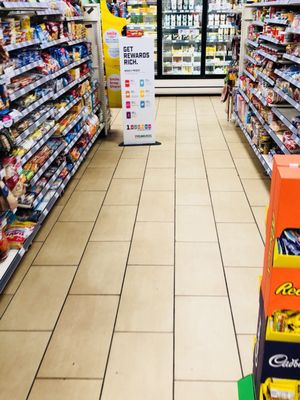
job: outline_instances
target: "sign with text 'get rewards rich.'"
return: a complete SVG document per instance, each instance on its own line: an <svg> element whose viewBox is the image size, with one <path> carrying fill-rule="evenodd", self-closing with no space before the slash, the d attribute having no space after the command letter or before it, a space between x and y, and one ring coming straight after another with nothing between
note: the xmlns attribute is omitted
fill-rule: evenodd
<svg viewBox="0 0 300 400"><path fill-rule="evenodd" d="M155 107L154 70L154 39L149 37L132 38L122 37L120 41L121 86L122 92L123 118L124 132L124 145L132 145L155 144Z"/></svg>

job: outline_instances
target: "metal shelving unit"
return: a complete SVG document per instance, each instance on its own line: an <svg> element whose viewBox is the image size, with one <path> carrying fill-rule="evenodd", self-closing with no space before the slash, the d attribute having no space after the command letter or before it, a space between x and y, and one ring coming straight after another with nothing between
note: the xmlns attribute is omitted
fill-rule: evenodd
<svg viewBox="0 0 300 400"><path fill-rule="evenodd" d="M56 129L56 127L53 127L53 128L46 132L36 143L25 155L21 157L20 162L22 166L26 164L26 163L34 154L38 152L41 148L50 138L54 133Z"/></svg>
<svg viewBox="0 0 300 400"><path fill-rule="evenodd" d="M269 107L270 111L284 124L291 133L291 137L298 146L300 146L300 136L297 128L293 125L292 120L299 115L300 109L300 104L280 88L280 79L278 82L273 76L272 78L263 72L268 59L276 63L273 71L277 76L299 89L300 87L300 82L287 75L280 67L283 64L288 60L300 65L300 58L294 56L285 52L286 43L281 43L277 38L264 34L256 29L256 37L255 42L251 40L254 36L247 37L250 25L260 26L271 25L277 25L286 26L288 31L288 25L287 21L279 18L267 18L262 22L258 24L257 21L253 21L252 7L263 7L295 5L300 5L299 1L291 0L286 1L276 1L248 4L244 6L242 18L242 35L245 45L241 50L242 61L240 63L240 74L248 78L247 85L251 87L246 90L252 95L248 96L240 87L237 92L241 95L247 104L246 110L251 111L263 129L270 137L274 143L273 148L276 144L282 154L292 154L299 153L300 149L296 149L290 146L286 147L282 134L275 132L269 122L262 117L263 113L263 108ZM260 153L259 149L254 144L249 134L245 125L239 117L236 110L233 114L235 120L246 137L250 145L266 171L270 177L272 172L271 161L271 156L266 156ZM263 96L260 90L261 83L271 89L287 103L271 104L269 96L268 99ZM251 74L245 68L244 61L253 64L255 71ZM253 58L258 53L262 58L262 62L258 62ZM261 102L261 112L259 104ZM272 54L268 53L269 49Z"/></svg>
<svg viewBox="0 0 300 400"><path fill-rule="evenodd" d="M100 68L96 65L93 70L70 83L65 87L55 93L49 89L48 93L21 111L15 111L12 115L14 123L21 121L50 101L51 106L16 138L16 145L22 146L22 142L26 139L46 121L50 119L55 122L54 126L39 139L20 159L21 165L25 164L53 137L58 127L58 121L68 113L72 112L72 108L80 102L84 103L81 112L76 117L66 128L58 138L61 142L44 163L28 181L29 189L37 183L49 168L53 168L59 157L69 153L72 148L87 131L87 126L83 123L81 129L71 139L65 140L62 138L72 131L76 125L80 123L87 113L88 108L84 104L89 104L95 90L99 90L100 102L94 107L93 112L99 115L107 116L105 121L100 121L100 125L96 133L90 140L82 152L78 160L74 161L72 169L58 187L53 188L53 184L58 182L59 176L66 166L66 162L61 162L45 186L38 194L31 205L21 204L19 206L41 212L33 233L27 239L20 250L10 250L8 257L0 266L0 293L1 293L40 229L43 222L75 173L80 166L95 141L104 130L108 134L110 127L110 110L106 107L105 94L105 82L103 61L93 60L100 64ZM75 40L61 39L45 43L35 40L23 42L6 46L6 51L18 51L30 46L44 50L53 46L61 47L70 46L86 42L93 35L97 40L98 48L91 51L93 55L102 54L101 35L99 38L101 14L99 5L88 5L88 11L92 7L96 12L97 24L91 24L90 14L86 13L87 17L62 18L63 21L81 21L88 27L89 38ZM50 75L45 76L29 85L11 94L9 99L13 102L33 90L49 81L54 80L71 69L77 67L86 62L90 62L92 55L74 62ZM92 89L83 95L75 98L67 104L64 108L57 110L54 104L64 95L87 79L91 81ZM9 70L1 77L1 84L7 84L11 78L32 70L42 64L41 60L18 69ZM35 9L36 3L30 3L30 7L26 8L31 14L43 16L59 15L59 10L48 10L42 7ZM96 85L91 77L98 79ZM18 3L12 3L15 8Z"/></svg>
<svg viewBox="0 0 300 400"><path fill-rule="evenodd" d="M285 80L289 82L298 88L300 88L300 81L290 78L290 77L281 71L277 69L276 68L274 72L279 76Z"/></svg>
<svg viewBox="0 0 300 400"><path fill-rule="evenodd" d="M35 122L28 128L24 131L15 139L15 143L18 145L24 140L31 134L44 122L50 117L52 117L54 109L52 108L44 114Z"/></svg>
<svg viewBox="0 0 300 400"><path fill-rule="evenodd" d="M265 81L272 86L276 85L275 84L275 81L262 72L261 71L257 71L257 76L258 76L264 80Z"/></svg>
<svg viewBox="0 0 300 400"><path fill-rule="evenodd" d="M252 139L243 123L235 112L234 113L234 117L242 131L247 140L254 152L258 159L261 163L267 174L271 177L272 175L272 164L270 160L269 161L268 156L262 155L259 151L256 146L252 141Z"/></svg>
<svg viewBox="0 0 300 400"><path fill-rule="evenodd" d="M251 79L254 83L256 80L256 78L249 72L245 69L243 70L245 71L243 71L245 75L249 77L249 79Z"/></svg>

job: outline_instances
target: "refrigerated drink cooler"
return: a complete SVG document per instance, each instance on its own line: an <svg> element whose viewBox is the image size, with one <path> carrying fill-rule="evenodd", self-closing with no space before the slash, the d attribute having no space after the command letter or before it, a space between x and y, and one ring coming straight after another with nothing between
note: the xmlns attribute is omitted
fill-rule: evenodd
<svg viewBox="0 0 300 400"><path fill-rule="evenodd" d="M155 42L155 65L157 93L175 94L180 93L218 93L223 86L226 70L229 65L238 61L233 58L237 52L232 52L233 44L237 46L240 37L241 17L241 0L126 0L116 0L122 5L127 4L127 17L128 21L127 36L140 36L144 35L153 37Z"/></svg>
<svg viewBox="0 0 300 400"><path fill-rule="evenodd" d="M201 57L202 35L202 0L177 1L175 0L162 0L162 76L186 75L201 75Z"/></svg>
<svg viewBox="0 0 300 400"><path fill-rule="evenodd" d="M241 24L241 3L224 0L162 0L161 5L158 9L158 72L156 84L159 93L217 93L223 87L225 74L229 65L238 61L233 58L236 53L232 51L233 46L237 45L239 40Z"/></svg>

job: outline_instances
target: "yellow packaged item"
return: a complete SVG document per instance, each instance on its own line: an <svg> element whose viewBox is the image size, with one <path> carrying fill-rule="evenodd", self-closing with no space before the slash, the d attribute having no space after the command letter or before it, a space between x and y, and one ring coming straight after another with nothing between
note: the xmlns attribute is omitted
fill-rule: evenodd
<svg viewBox="0 0 300 400"><path fill-rule="evenodd" d="M300 400L299 391L300 381L292 380L281 379L269 378L261 386L260 396L260 400Z"/></svg>
<svg viewBox="0 0 300 400"><path fill-rule="evenodd" d="M30 29L31 28L30 21L30 17L28 16L22 16L20 20L21 24L21 28L26 31Z"/></svg>

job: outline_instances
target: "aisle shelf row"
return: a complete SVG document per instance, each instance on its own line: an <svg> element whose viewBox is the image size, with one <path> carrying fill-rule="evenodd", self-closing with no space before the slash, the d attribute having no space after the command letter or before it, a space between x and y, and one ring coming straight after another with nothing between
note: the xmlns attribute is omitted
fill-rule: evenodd
<svg viewBox="0 0 300 400"><path fill-rule="evenodd" d="M61 69L60 70L46 76L45 76L38 80L17 91L16 91L9 95L11 101L13 101L33 90L37 88L45 83L50 81L65 73L74 68L90 60L89 56L86 57L80 60L76 61Z"/></svg>
<svg viewBox="0 0 300 400"><path fill-rule="evenodd" d="M246 55L245 54L244 59L250 62L254 65L260 65L261 63L260 61L256 60L252 57L248 55Z"/></svg>
<svg viewBox="0 0 300 400"><path fill-rule="evenodd" d="M249 143L255 154L263 166L268 175L271 177L272 173L272 164L269 160L269 156L262 155L257 148L257 146L253 143L251 138L247 131L246 127L244 125L237 114L237 113L234 112L233 114L236 120L244 135Z"/></svg>
<svg viewBox="0 0 300 400"><path fill-rule="evenodd" d="M58 168L57 170L49 180L45 186L42 190L38 195L34 201L32 205L32 208L36 208L38 205L42 200L46 194L51 188L51 187L53 184L57 179L62 171L65 167L66 166L66 162L64 161Z"/></svg>
<svg viewBox="0 0 300 400"><path fill-rule="evenodd" d="M258 48L259 47L259 43L255 41L248 39L246 40L246 44L251 46L255 48Z"/></svg>
<svg viewBox="0 0 300 400"><path fill-rule="evenodd" d="M77 39L71 40L67 42L68 46L71 46L83 43L87 41L85 38L81 38L83 39Z"/></svg>
<svg viewBox="0 0 300 400"><path fill-rule="evenodd" d="M17 43L11 44L4 46L4 50L8 51L6 52L18 50L23 48L36 45L40 43L41 42L37 39L32 39L30 40Z"/></svg>
<svg viewBox="0 0 300 400"><path fill-rule="evenodd" d="M54 10L49 9L48 10L44 11L46 10L40 11L36 11L36 14L39 16L53 16L60 15L62 14L61 10L57 9L52 9Z"/></svg>
<svg viewBox="0 0 300 400"><path fill-rule="evenodd" d="M288 60L292 61L298 64L300 64L300 57L297 57L293 55L285 53L284 55L283 53L283 58L287 59Z"/></svg>
<svg viewBox="0 0 300 400"><path fill-rule="evenodd" d="M280 149L284 154L289 154L291 153L286 147L281 139L270 127L267 123L264 126L264 127L269 134Z"/></svg>
<svg viewBox="0 0 300 400"><path fill-rule="evenodd" d="M57 121L61 118L75 105L81 100L82 100L82 97L77 97L64 107L61 109L60 109L58 113L54 115L54 119Z"/></svg>
<svg viewBox="0 0 300 400"><path fill-rule="evenodd" d="M22 67L15 69L10 70L6 72L3 76L4 79L9 79L17 76L22 74L35 68L43 65L43 61L41 60L40 60L28 64Z"/></svg>
<svg viewBox="0 0 300 400"><path fill-rule="evenodd" d="M42 105L49 100L53 98L53 91L50 91L47 95L42 97L20 112L19 111L18 115L13 118L14 122L15 123L19 122L22 119L26 117L37 108Z"/></svg>
<svg viewBox="0 0 300 400"><path fill-rule="evenodd" d="M275 92L290 104L296 109L299 111L300 111L300 104L289 96L282 91L282 90L275 86L274 89Z"/></svg>
<svg viewBox="0 0 300 400"><path fill-rule="evenodd" d="M65 189L69 182L71 178L76 172L82 163L86 155L101 132L104 128L104 125L101 125L97 132L88 145L76 163L74 163L74 167L64 180L53 196L48 202L48 203L41 214L40 218L33 232L26 240L22 248L18 250L13 249L9 252L8 256L4 262L0 263L0 293L2 292L10 279L12 275L20 263L23 257L28 250L34 239L37 234L41 228L43 222L48 215L61 194Z"/></svg>
<svg viewBox="0 0 300 400"><path fill-rule="evenodd" d="M285 80L289 82L298 88L300 88L300 81L296 80L292 78L291 78L283 72L281 70L277 69L276 68L274 72L279 76Z"/></svg>
<svg viewBox="0 0 300 400"><path fill-rule="evenodd" d="M265 20L264 18L264 23L269 24L282 25L286 26L289 25L289 21L285 19L271 18L266 18Z"/></svg>
<svg viewBox="0 0 300 400"><path fill-rule="evenodd" d="M72 63L63 68L58 71L54 72L53 74L49 75L50 79L56 78L61 75L80 65L90 60L90 56L86 56L88 57L85 57L80 60L75 61Z"/></svg>
<svg viewBox="0 0 300 400"><path fill-rule="evenodd" d="M84 17L82 16L67 16L63 18L65 19L63 20L68 21L83 21Z"/></svg>
<svg viewBox="0 0 300 400"><path fill-rule="evenodd" d="M261 124L264 126L265 122L265 121L256 108L252 102L250 100L249 105L249 106Z"/></svg>
<svg viewBox="0 0 300 400"><path fill-rule="evenodd" d="M94 107L93 112L96 113L100 110L101 104L102 103L99 103Z"/></svg>
<svg viewBox="0 0 300 400"><path fill-rule="evenodd" d="M57 46L65 43L69 46L77 44L86 41L85 39L79 39L71 40L67 37L65 37L58 39L49 41L45 41L43 42L38 39L33 39L16 43L14 43L4 46L4 49L9 52L21 49L32 46L34 46L38 45L41 49L45 49L51 47Z"/></svg>
<svg viewBox="0 0 300 400"><path fill-rule="evenodd" d="M251 91L251 95L252 94L258 99L259 99L262 104L266 107L266 106L270 106L268 102L257 90L252 88L250 91Z"/></svg>
<svg viewBox="0 0 300 400"><path fill-rule="evenodd" d="M278 61L278 57L276 55L272 55L268 53L261 49L260 48L257 52L257 54L259 54L265 58L266 58L274 62L277 62Z"/></svg>
<svg viewBox="0 0 300 400"><path fill-rule="evenodd" d="M10 101L14 101L18 99L20 97L32 91L50 80L50 77L48 76L43 76L43 77L32 83L23 88L18 90L14 92L9 95Z"/></svg>
<svg viewBox="0 0 300 400"><path fill-rule="evenodd" d="M101 85L100 101L93 109L99 116L104 115L105 120L92 138L85 136L87 125L81 122L88 107L83 107L80 113L66 128L62 135L70 134L64 139L55 137L60 126L64 124L58 122L68 111L72 113L72 107L90 96L91 100L88 104L94 104L95 100L92 96L96 87L90 78L92 74L91 70L83 76L79 76L79 67L77 71L79 78L71 81L63 88L60 80L56 80L53 87L48 82L90 60L93 53L102 54L101 40L94 43L94 36L101 37L100 23L96 27L93 23L93 31L87 30L87 38L71 40L66 37L51 41L45 42L35 39L5 46L5 50L9 52L14 51L31 50L36 51L56 46L61 47L72 46L89 41L93 48L89 56L74 62L47 76L32 74L31 79L38 79L25 87L10 94L10 116L15 124L24 119L24 124L15 127L18 134L15 140L16 145L20 147L22 151L28 152L21 157L17 157L23 167L31 169L31 160L35 164L34 158L48 143L53 149L49 153L48 158L39 168L36 166L28 176L24 198L24 204L19 204L20 208L31 208L30 214L40 212L37 225L20 250L10 250L8 257L0 266L0 292L2 292L8 281L41 227L42 223L73 176L79 168L85 157L102 130L107 134L109 126L106 116L110 113L105 101L105 94L102 86L105 82L102 59L97 70L92 72ZM32 16L38 15L45 16L62 14L60 10L54 10L47 6L42 8L33 0L25 13L21 11L24 3L14 2L10 10L15 10L18 4L21 15ZM19 68L8 68L0 78L1 84L5 85L13 78L30 71L35 72L35 68L43 65L43 61L39 60ZM63 159L79 140L78 149L81 153L78 160L69 165L72 155L67 156L67 160L57 168L52 168ZM16 107L21 108L22 103L14 101L39 87L43 88L44 97L38 98L41 92L38 90L26 100L30 105L20 111ZM82 16L54 18L55 21L83 21L87 25L91 19L90 13L93 8L92 4L87 11L87 20ZM83 95L76 97L74 87L89 79L92 89ZM38 129L48 129L48 121L52 127L37 140L30 136ZM39 194L35 186L41 178L46 184ZM85 148L81 149L81 136L88 142ZM82 85L76 92L81 94L86 86ZM34 198L33 204L26 204L27 201ZM31 112L36 112L29 119L25 121ZM30 104L31 98L39 99ZM62 104L66 106L61 109L56 109ZM66 179L58 178L67 174ZM23 125L26 129L19 133ZM60 90L51 88L60 86ZM26 150L33 144L32 148L28 151ZM103 112L98 112L103 106ZM50 179L45 178L50 174Z"/></svg>
<svg viewBox="0 0 300 400"><path fill-rule="evenodd" d="M77 84L79 84L90 76L90 72L82 77L72 82L68 85L55 94L52 93L54 92L50 92L45 96L44 96L26 108L21 112L17 112L19 113L13 118L14 122L15 123L26 117L37 108L42 105L46 102L51 99L55 100L65 93ZM66 109L58 119L68 111Z"/></svg>
<svg viewBox="0 0 300 400"><path fill-rule="evenodd" d="M92 74L88 73L83 76L73 81L69 84L60 90L56 93L54 94L53 99L54 100L58 99L61 96L71 89L76 85L82 82L86 79L90 77L90 75Z"/></svg>
<svg viewBox="0 0 300 400"><path fill-rule="evenodd" d="M244 91L240 88L239 87L239 92L242 96L246 102L246 103L250 103L250 100Z"/></svg>
<svg viewBox="0 0 300 400"><path fill-rule="evenodd" d="M30 181L30 185L34 185L43 174L49 167L52 163L57 157L64 149L65 148L65 144L63 142L51 155L41 168L40 168L32 178Z"/></svg>
<svg viewBox="0 0 300 400"><path fill-rule="evenodd" d="M259 20L254 20L256 21L252 21L251 24L252 25L262 27L264 26L264 22L263 22Z"/></svg>
<svg viewBox="0 0 300 400"><path fill-rule="evenodd" d="M41 137L34 145L25 155L21 157L20 161L21 165L24 165L37 151L41 149L41 148L54 133L57 128L55 125L53 128L52 128Z"/></svg>
<svg viewBox="0 0 300 400"><path fill-rule="evenodd" d="M250 72L245 69L244 69L243 73L247 76L250 78L248 79L251 79L254 83L256 80L256 79Z"/></svg>
<svg viewBox="0 0 300 400"><path fill-rule="evenodd" d="M257 76L258 76L264 80L272 86L276 85L275 84L275 81L268 76L262 72L261 71L257 71Z"/></svg>
<svg viewBox="0 0 300 400"><path fill-rule="evenodd" d="M61 132L60 136L66 136L72 129L83 117L85 112L84 108L82 108L82 110L80 112L70 124Z"/></svg>
<svg viewBox="0 0 300 400"><path fill-rule="evenodd" d="M292 134L292 139L296 142L299 147L300 145L300 137L298 135Z"/></svg>
<svg viewBox="0 0 300 400"><path fill-rule="evenodd" d="M45 42L41 42L40 44L40 48L42 49L46 49L47 48L52 47L68 42L68 38L66 37L65 37L55 40Z"/></svg>
<svg viewBox="0 0 300 400"><path fill-rule="evenodd" d="M66 147L65 150L66 153L70 151L71 149L76 143L86 130L86 126L82 127L75 137L72 140Z"/></svg>
<svg viewBox="0 0 300 400"><path fill-rule="evenodd" d="M11 1L5 1L3 2L2 3L3 7L8 10L18 10L16 11L23 10L29 10L27 11L35 10L46 9L50 6L48 2L43 2L19 1L21 2L15 1L17 2Z"/></svg>
<svg viewBox="0 0 300 400"><path fill-rule="evenodd" d="M281 120L294 135L298 137L298 131L296 127L292 124L290 120L286 114L290 111L295 111L295 110L294 109L290 109L284 108L280 109L280 107L272 107L271 111ZM297 115L299 115L295 112L295 116Z"/></svg>
<svg viewBox="0 0 300 400"><path fill-rule="evenodd" d="M54 110L52 107L50 110L45 113L34 123L19 135L15 140L16 145L18 145L31 134L44 122L50 117L53 115Z"/></svg>
<svg viewBox="0 0 300 400"><path fill-rule="evenodd" d="M81 97L85 100L90 96L91 96L92 92L93 94L93 89L92 89L88 91Z"/></svg>
<svg viewBox="0 0 300 400"><path fill-rule="evenodd" d="M91 140L84 151L83 152L80 157L74 164L74 166L72 170L71 171L71 176L73 176L75 174L82 162L88 152L97 138L100 134L104 128L104 124L101 124L99 128L96 133Z"/></svg>
<svg viewBox="0 0 300 400"><path fill-rule="evenodd" d="M283 153L288 154L290 154L290 152L285 146L280 137L273 131L260 114L252 102L247 97L248 101L245 99L247 102L252 111L260 123L269 134L276 143ZM273 112L278 116L279 114L276 108L274 107L273 106L271 110L276 109L276 112ZM239 93L245 98L243 95L243 92L240 88ZM297 140L300 142L300 139ZM296 131L291 131L294 132Z"/></svg>
<svg viewBox="0 0 300 400"><path fill-rule="evenodd" d="M259 39L265 41L270 42L277 45L285 45L283 44L277 39L271 36L265 35L261 35L260 34Z"/></svg>

